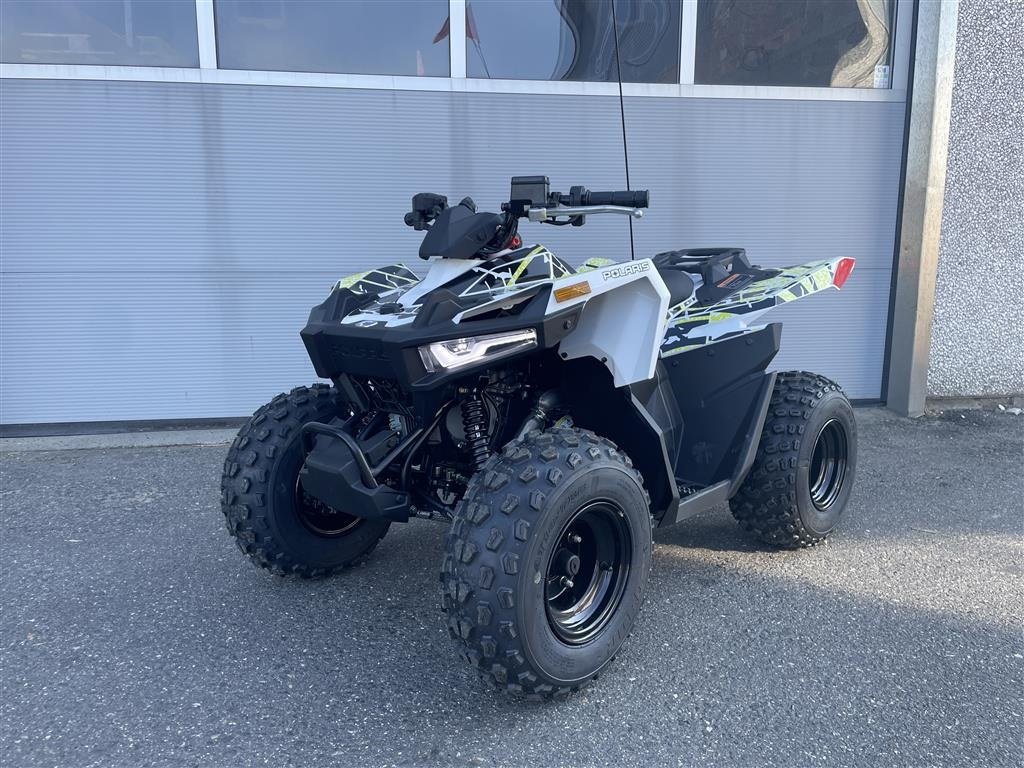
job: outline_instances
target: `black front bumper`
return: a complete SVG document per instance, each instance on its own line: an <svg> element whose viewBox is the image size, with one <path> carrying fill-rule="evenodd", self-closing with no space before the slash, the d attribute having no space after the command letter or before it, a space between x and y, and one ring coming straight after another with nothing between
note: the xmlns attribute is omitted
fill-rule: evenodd
<svg viewBox="0 0 1024 768"><path fill-rule="evenodd" d="M409 495L377 482L375 476L391 462L385 457L378 468L372 466L358 441L341 426L312 422L303 426L303 446L306 453L305 463L299 475L303 490L337 510L360 518L383 519L403 522L408 520L410 510ZM408 439L398 446L407 447Z"/></svg>

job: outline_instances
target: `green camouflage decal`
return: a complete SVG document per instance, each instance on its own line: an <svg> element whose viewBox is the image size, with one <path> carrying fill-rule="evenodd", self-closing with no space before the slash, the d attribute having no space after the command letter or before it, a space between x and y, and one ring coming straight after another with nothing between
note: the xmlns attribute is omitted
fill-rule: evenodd
<svg viewBox="0 0 1024 768"><path fill-rule="evenodd" d="M614 260L605 258L590 258L580 267L576 271L577 274L596 270L616 263Z"/></svg>
<svg viewBox="0 0 1024 768"><path fill-rule="evenodd" d="M518 266L512 274L511 278L505 283L505 288L510 288L516 285L516 283L528 268L535 257L544 254L549 254L544 247L538 245L524 257L520 261Z"/></svg>
<svg viewBox="0 0 1024 768"><path fill-rule="evenodd" d="M685 352L734 337L746 334L748 330L739 330L725 333L715 337L706 336L683 339L669 332L662 346L661 357L667 357Z"/></svg>
<svg viewBox="0 0 1024 768"><path fill-rule="evenodd" d="M669 328L662 346L662 357L682 353L745 332L742 328L715 334L712 325L734 321L742 325L744 319L751 320L773 307L816 293L831 287L840 258L815 262L783 268L774 276L756 281L710 305L681 303L669 309Z"/></svg>
<svg viewBox="0 0 1024 768"><path fill-rule="evenodd" d="M337 281L333 288L340 289L347 289L360 294L380 294L395 290L408 288L420 281L418 276L403 264L397 264L346 276Z"/></svg>
<svg viewBox="0 0 1024 768"><path fill-rule="evenodd" d="M482 265L473 269L471 274L478 275L477 279L459 295L467 296L498 293L505 291L514 291L541 282L556 280L571 274L571 269L561 260L542 245L536 245L511 252L497 263L492 262L490 266Z"/></svg>

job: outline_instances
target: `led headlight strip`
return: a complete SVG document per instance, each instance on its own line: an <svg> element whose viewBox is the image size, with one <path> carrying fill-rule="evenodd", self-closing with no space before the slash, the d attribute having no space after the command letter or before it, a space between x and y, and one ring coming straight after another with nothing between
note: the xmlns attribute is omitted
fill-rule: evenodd
<svg viewBox="0 0 1024 768"><path fill-rule="evenodd" d="M497 359L538 346L535 329L524 329L510 332L460 338L442 341L419 347L419 353L422 361L428 372L457 369L483 361Z"/></svg>

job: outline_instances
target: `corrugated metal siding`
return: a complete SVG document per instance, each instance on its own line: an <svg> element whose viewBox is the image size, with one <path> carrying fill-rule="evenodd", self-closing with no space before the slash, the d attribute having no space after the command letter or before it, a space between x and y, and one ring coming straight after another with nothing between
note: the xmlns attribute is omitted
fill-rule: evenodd
<svg viewBox="0 0 1024 768"><path fill-rule="evenodd" d="M596 189L624 186L617 99L602 97L371 91L181 84L7 80L0 89L0 241L2 292L0 419L5 423L230 416L247 413L278 391L313 378L296 332L337 275L401 259L416 268L419 236L400 222L412 192L427 190L473 197L486 209L506 197L510 175L546 173L560 190L578 182ZM780 366L812 368L838 379L855 398L879 396L898 183L903 104L863 102L635 98L626 101L633 185L652 189L653 209L635 228L638 256L685 245L741 244L762 264L779 265L838 254L858 257L858 270L843 294L809 299L780 311L787 324ZM627 224L622 219L592 218L584 229L523 226L528 239L540 239L574 263L592 255L621 258L628 254Z"/></svg>

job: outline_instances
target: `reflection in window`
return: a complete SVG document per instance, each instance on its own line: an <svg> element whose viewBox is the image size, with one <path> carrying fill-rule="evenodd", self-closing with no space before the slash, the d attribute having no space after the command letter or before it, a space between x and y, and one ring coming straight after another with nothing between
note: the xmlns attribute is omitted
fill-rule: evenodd
<svg viewBox="0 0 1024 768"><path fill-rule="evenodd" d="M889 88L891 79L891 45L895 0L700 0L698 6L695 75L696 83L715 84Z"/></svg>
<svg viewBox="0 0 1024 768"><path fill-rule="evenodd" d="M0 53L4 62L66 64L185 67L199 67L195 0L0 0Z"/></svg>
<svg viewBox="0 0 1024 768"><path fill-rule="evenodd" d="M327 2L323 0L214 0L219 67L223 68L278 71L435 76L449 76L448 20L448 0L388 0Z"/></svg>
<svg viewBox="0 0 1024 768"><path fill-rule="evenodd" d="M474 78L487 78L610 82L617 79L613 25L612 0L523 0L516 2L501 0L470 0L466 12L467 76ZM622 78L624 82L678 83L681 0L615 0L614 13L618 28Z"/></svg>

